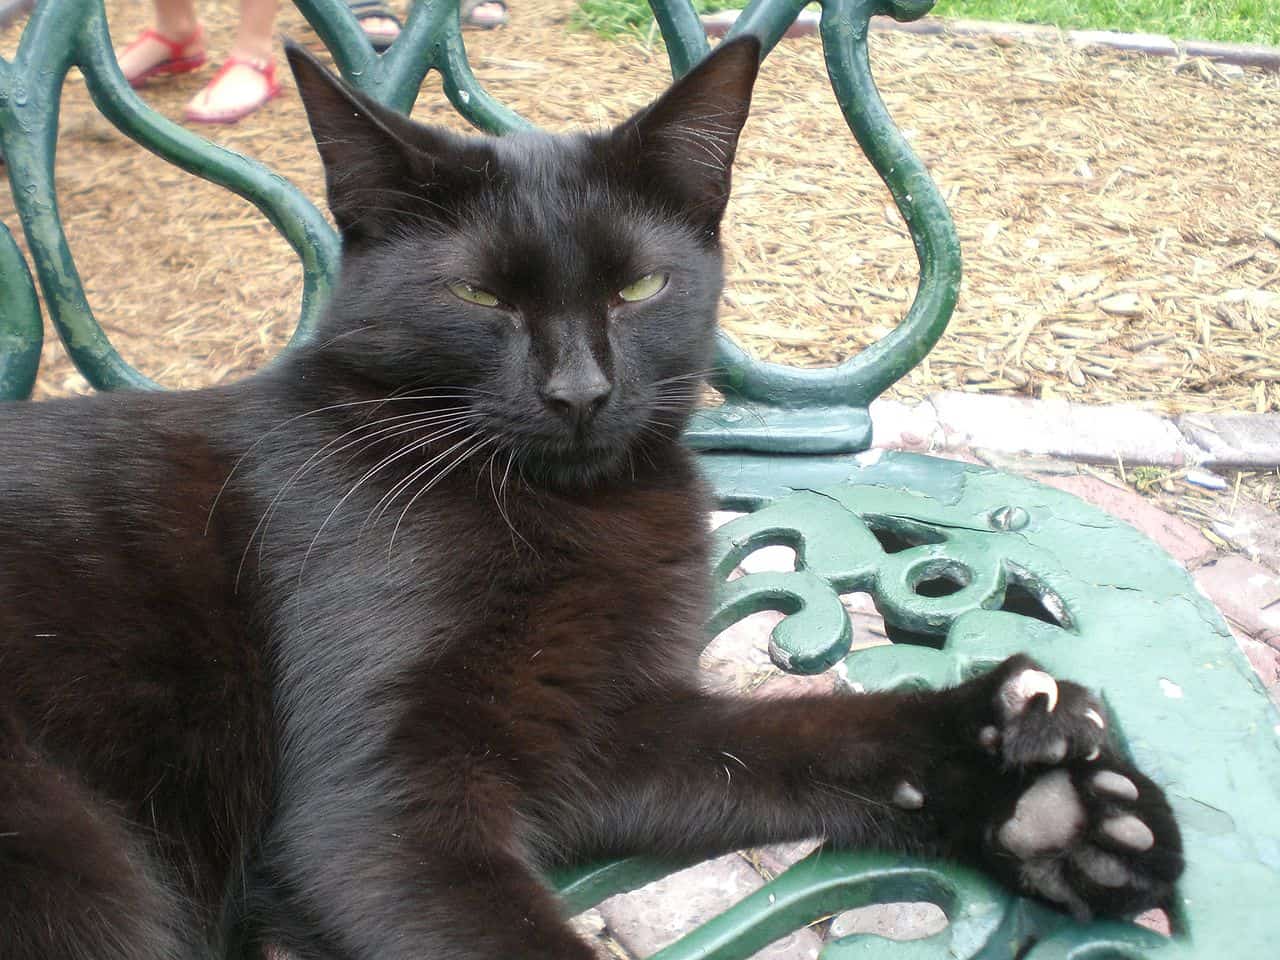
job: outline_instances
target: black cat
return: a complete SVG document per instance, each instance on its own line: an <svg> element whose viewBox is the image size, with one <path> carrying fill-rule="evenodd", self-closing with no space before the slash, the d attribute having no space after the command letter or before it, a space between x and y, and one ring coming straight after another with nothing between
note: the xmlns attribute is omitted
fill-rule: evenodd
<svg viewBox="0 0 1280 960"><path fill-rule="evenodd" d="M946 692L763 701L702 694L695 670L706 607L710 494L678 438L709 362L722 276L718 231L760 50L749 38L723 46L649 108L608 133L465 138L415 124L347 89L296 48L289 54L326 169L329 200L344 240L341 284L313 343L245 383L189 393L124 393L0 408L0 951L6 960L151 960L258 956L272 943L303 959L584 958L592 951L570 933L540 876L552 864L640 852L682 857L823 834L835 843L953 856L1079 914L1121 914L1166 901L1181 869L1180 837L1162 793L1109 745L1104 708L1083 687L1055 681L1024 657Z"/></svg>

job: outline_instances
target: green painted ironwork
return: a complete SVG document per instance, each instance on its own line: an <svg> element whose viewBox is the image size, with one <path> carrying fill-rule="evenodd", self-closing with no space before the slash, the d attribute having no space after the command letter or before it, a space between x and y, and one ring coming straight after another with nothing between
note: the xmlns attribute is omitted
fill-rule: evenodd
<svg viewBox="0 0 1280 960"><path fill-rule="evenodd" d="M24 399L30 396L36 378L43 340L43 327L39 305L30 271L8 228L0 223L0 398Z"/></svg>
<svg viewBox="0 0 1280 960"><path fill-rule="evenodd" d="M780 669L809 674L833 667L849 691L952 685L1016 652L1028 652L1053 671L1100 690L1119 729L1122 748L1166 790L1183 826L1188 867L1173 914L1177 935L1168 940L1134 924L1082 923L1009 894L977 873L905 857L823 850L798 864L721 916L656 955L661 960L737 960L821 916L871 903L929 900L949 916L947 929L928 939L896 944L867 935L828 944L823 960L873 957L930 960L1175 958L1273 955L1278 932L1273 910L1280 898L1280 717L1232 640L1227 625L1182 567L1138 531L1061 491L992 470L916 455L873 452L843 457L785 457L721 452L703 459L726 505L752 511L717 530L716 572L720 588L708 636L753 612L772 609L789 615L775 628L769 652ZM654 864L637 859L559 879L576 909L654 878ZM870 593L896 642L855 650L841 594ZM796 549L795 571L726 578L747 555L770 544ZM922 580L951 579L956 591L944 596L921 595Z"/></svg>
<svg viewBox="0 0 1280 960"><path fill-rule="evenodd" d="M58 210L54 181L56 138L62 89L68 69L78 65L98 109L125 134L169 162L227 188L253 203L284 236L301 258L304 270L302 315L293 340L307 337L327 296L337 261L338 241L321 214L292 186L254 161L214 145L157 114L138 98L120 73L110 41L101 0L46 0L35 7L12 62L0 60L0 134L12 191L50 318L76 367L98 389L157 387L119 355L92 313L66 239Z"/></svg>
<svg viewBox="0 0 1280 960"><path fill-rule="evenodd" d="M800 674L835 668L851 689L946 684L1014 650L1027 650L1057 671L1102 689L1133 756L1170 791L1185 826L1190 865L1170 942L1124 924L1076 925L956 867L870 853L823 852L800 863L734 908L660 953L663 960L738 959L820 915L873 902L928 899L943 908L951 923L936 937L901 945L863 936L828 944L823 957L1072 958L1266 956L1277 938L1266 908L1280 901L1280 721L1239 656L1221 619L1178 566L1135 531L1064 494L993 472L911 456L854 457L870 443L869 403L924 356L946 327L959 289L960 265L956 233L935 185L894 128L875 89L867 58L868 19L877 12L908 21L927 13L932 0L824 0L820 32L832 87L856 140L887 185L910 230L922 271L915 299L900 326L872 347L828 370L800 370L753 360L726 335L720 340L715 381L726 402L703 413L690 432L727 506L751 512L721 530L718 571L722 578L752 549L781 542L798 550L797 571L723 581L710 631L763 608L789 613L775 631L770 651L779 665ZM309 336L337 265L338 242L320 213L292 186L255 162L216 146L152 112L130 89L114 61L101 0L41 0L10 63L0 59L0 135L14 197L49 315L76 366L99 389L156 387L117 353L90 310L63 232L53 179L58 109L66 72L78 65L98 108L118 129L162 158L250 200L280 231L302 260L305 289L294 343ZM428 70L439 71L447 98L474 126L499 134L528 123L483 89L469 68L455 0L416 0L400 40L381 57L370 48L343 0L296 0L348 80L381 102L409 111ZM35 377L43 329L30 275L8 230L0 234L0 398L25 398ZM569 908L577 910L663 875L676 866L637 858L555 877ZM704 56L709 45L688 0L652 0L676 77ZM871 592L899 643L855 651L840 592ZM803 7L803 0L754 0L731 31L760 36L767 56ZM1049 623L1000 609L1014 595L1035 598ZM922 597L916 587L928 579L951 579L958 589L944 597Z"/></svg>
<svg viewBox="0 0 1280 960"><path fill-rule="evenodd" d="M337 241L321 216L295 188L252 161L214 145L155 114L131 90L117 69L100 0L45 0L33 14L13 63L0 62L0 138L8 157L15 199L51 318L78 369L98 388L156 387L119 355L94 317L66 243L52 182L58 107L66 70L78 65L101 112L125 134L172 163L233 191L256 205L287 239L302 260L304 280L302 313L294 341L307 337L327 293L336 263ZM866 49L868 18L882 11L905 20L923 15L928 3L880 0L826 0L822 22L823 48L836 97L861 148L888 186L912 234L921 267L920 289L902 325L875 345L829 370L801 370L755 360L724 334L719 341L715 382L726 402L702 412L687 438L695 448L825 453L861 450L870 444L869 403L924 356L943 331L955 304L960 274L958 240L939 192L887 116L871 76ZM482 88L468 66L455 0L418 0L400 38L384 56L374 53L343 0L300 0L297 5L332 52L342 75L369 95L403 112L411 108L427 71L438 70L447 96L464 117L481 129L500 134L528 124ZM680 76L708 52L708 41L688 0L655 0L654 9L668 46L673 73ZM757 0L745 10L732 33L754 33L772 50L804 5L798 0Z"/></svg>

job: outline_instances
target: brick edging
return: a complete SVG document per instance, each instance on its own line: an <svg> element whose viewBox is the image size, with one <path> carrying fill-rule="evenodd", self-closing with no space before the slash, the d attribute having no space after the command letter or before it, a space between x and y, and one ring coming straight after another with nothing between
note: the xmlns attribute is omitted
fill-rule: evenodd
<svg viewBox="0 0 1280 960"><path fill-rule="evenodd" d="M1093 463L1258 470L1280 466L1280 414L1186 414L1166 416L1126 404L1103 405L946 391L915 404L881 399L872 404L874 445L937 451L979 448L1000 453L1050 456Z"/></svg>
<svg viewBox="0 0 1280 960"><path fill-rule="evenodd" d="M1280 48L1251 44L1236 44L1197 40L1176 41L1164 35L1091 30L1066 30L1048 25L984 21L931 17L903 23L881 15L871 20L871 28L928 35L997 37L1018 40L1064 41L1083 48L1100 48L1171 57L1201 57L1222 63L1256 67L1280 73ZM736 20L740 11L723 11L702 16L708 35L723 36ZM818 31L819 14L805 9L787 31L787 37L812 35Z"/></svg>

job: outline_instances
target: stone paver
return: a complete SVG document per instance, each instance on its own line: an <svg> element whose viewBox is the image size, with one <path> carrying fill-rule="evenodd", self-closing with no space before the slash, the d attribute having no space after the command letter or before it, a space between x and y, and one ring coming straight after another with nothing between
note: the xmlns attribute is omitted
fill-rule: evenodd
<svg viewBox="0 0 1280 960"><path fill-rule="evenodd" d="M683 870L630 893L611 898L600 904L598 909L605 919L610 934L635 956L647 957L763 886L764 880L740 855L730 854ZM804 928L778 941L754 955L761 960L811 960L818 956L823 941L812 930Z"/></svg>
<svg viewBox="0 0 1280 960"><path fill-rule="evenodd" d="M913 404L890 400L878 399L871 403L869 410L872 419L874 447L921 451L932 450L940 439L940 430L936 410L929 402Z"/></svg>
<svg viewBox="0 0 1280 960"><path fill-rule="evenodd" d="M859 934L872 934L892 940L913 940L931 936L945 929L948 922L946 916L939 907L930 903L911 902L868 906L840 914L833 921L827 935L828 940Z"/></svg>
<svg viewBox="0 0 1280 960"><path fill-rule="evenodd" d="M774 626L783 619L783 614L772 611L761 611L734 624L718 635L704 650L701 660L702 669L706 677L708 687L726 692L736 692L753 686L759 676L775 670L768 653L769 640Z"/></svg>
<svg viewBox="0 0 1280 960"><path fill-rule="evenodd" d="M1199 452L1191 446L1171 421L1156 414L1127 405L1087 406L1062 401L944 392L931 397L947 448L963 446L999 451L1057 456L1084 462L1135 465L1145 464L1180 465L1199 459Z"/></svg>
<svg viewBox="0 0 1280 960"><path fill-rule="evenodd" d="M1280 708L1280 650L1248 636L1233 628L1233 634L1244 655L1261 680L1273 702Z"/></svg>
<svg viewBox="0 0 1280 960"><path fill-rule="evenodd" d="M1184 415L1178 419L1178 426L1187 437L1208 454L1204 462L1215 466L1250 468L1267 468L1280 464L1280 415L1220 414L1197 414Z"/></svg>
<svg viewBox="0 0 1280 960"><path fill-rule="evenodd" d="M745 573L778 572L786 572L795 570L796 552L791 546L775 545L761 548L747 555L739 565L739 569Z"/></svg>
<svg viewBox="0 0 1280 960"><path fill-rule="evenodd" d="M1039 476L1035 478L1041 482L1073 494L1114 516L1131 524L1159 544L1162 548L1186 567L1193 568L1211 558L1217 549L1195 528L1180 518L1162 510L1132 491L1112 486L1096 477L1078 475L1074 476Z"/></svg>
<svg viewBox="0 0 1280 960"><path fill-rule="evenodd" d="M1212 524L1213 531L1241 550L1252 560L1270 567L1273 571L1280 572L1280 518L1274 510L1248 500L1240 499L1224 505L1219 516Z"/></svg>
<svg viewBox="0 0 1280 960"><path fill-rule="evenodd" d="M871 406L874 447L934 452L973 448L1009 455L1028 454L1059 457L1080 462L1135 465L1180 466L1198 464L1211 468L1269 468L1280 464L1280 414L1188 414L1174 419L1126 404L1090 405L1051 400L945 391L917 404L877 399Z"/></svg>
<svg viewBox="0 0 1280 960"><path fill-rule="evenodd" d="M1239 555L1230 555L1199 569L1195 574L1197 584L1230 621L1251 637L1280 647L1280 577L1268 569Z"/></svg>
<svg viewBox="0 0 1280 960"><path fill-rule="evenodd" d="M577 933L593 947L597 960L631 960L630 953L608 933L604 917L595 909L590 909L570 919L570 924Z"/></svg>
<svg viewBox="0 0 1280 960"><path fill-rule="evenodd" d="M776 697L788 697L808 695L825 695L841 692L838 687L838 678L835 671L829 670L820 674L808 676L797 675L780 672L768 676L766 680L751 691L753 696Z"/></svg>
<svg viewBox="0 0 1280 960"><path fill-rule="evenodd" d="M797 862L815 850L821 843L817 840L808 840L792 843L776 844L756 849L753 853L763 869L767 872L769 877L776 877Z"/></svg>
<svg viewBox="0 0 1280 960"><path fill-rule="evenodd" d="M1077 476L1080 472L1079 466L1071 461L1051 457L1010 454L978 448L973 451L981 463L1001 471L1023 475L1029 475L1036 479L1049 475L1060 476Z"/></svg>

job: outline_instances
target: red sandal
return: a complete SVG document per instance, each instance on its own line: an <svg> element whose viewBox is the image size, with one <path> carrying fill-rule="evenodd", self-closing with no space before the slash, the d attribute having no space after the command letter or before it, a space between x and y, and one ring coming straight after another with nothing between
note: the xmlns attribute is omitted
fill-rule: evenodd
<svg viewBox="0 0 1280 960"><path fill-rule="evenodd" d="M207 60L207 53L202 49L197 53L183 56L183 51L203 38L203 25L198 25L187 38L176 41L170 39L152 28L145 29L123 50L122 55L127 54L145 41L152 40L166 47L170 53L168 57L132 76L125 75L132 88L142 87L151 77L162 75L173 75L191 72L203 66Z"/></svg>
<svg viewBox="0 0 1280 960"><path fill-rule="evenodd" d="M263 79L265 88L263 94L251 102L234 109L221 111L204 111L189 104L185 111L185 118L192 122L232 124L254 112L280 93L280 85L276 77L276 67L274 61L251 59L232 54L227 59L202 92L210 91L236 66L246 67L258 73Z"/></svg>

